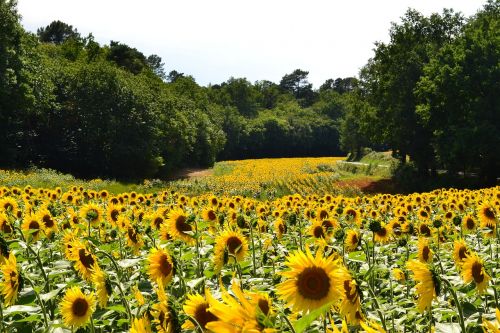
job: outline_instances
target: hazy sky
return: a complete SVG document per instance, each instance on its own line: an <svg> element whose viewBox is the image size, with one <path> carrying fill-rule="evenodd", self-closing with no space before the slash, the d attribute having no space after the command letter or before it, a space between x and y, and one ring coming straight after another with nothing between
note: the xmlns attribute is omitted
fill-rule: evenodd
<svg viewBox="0 0 500 333"><path fill-rule="evenodd" d="M469 17L482 7L486 0L352 0L348 1L332 0L254 0L250 1L232 0L185 0L181 1L153 0L130 1L126 0L18 0L18 9L23 18L22 23L27 30L34 31L39 27L48 25L52 20L60 20L74 26L85 36L91 31L99 43L108 45L110 40L120 41L138 49L146 55L157 54L163 58L167 73L173 69L194 76L197 82L203 85L223 82L231 76L245 77L252 82L263 79L279 82L282 76L298 68L310 71L309 80L316 88L327 79L357 75L359 70L372 55L375 41L387 41L390 22L398 22L408 7L414 8L427 15L450 7Z"/></svg>

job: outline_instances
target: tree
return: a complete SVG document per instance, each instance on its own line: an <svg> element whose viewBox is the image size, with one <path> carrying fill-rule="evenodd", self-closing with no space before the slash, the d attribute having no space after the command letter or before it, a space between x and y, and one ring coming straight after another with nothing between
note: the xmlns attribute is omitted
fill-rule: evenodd
<svg viewBox="0 0 500 333"><path fill-rule="evenodd" d="M17 9L17 1L0 0L0 153L0 165L7 166L13 166L20 162L18 158L20 140L23 132L22 123L25 116L25 108L27 101L27 86L22 85L25 81L22 70L23 66L23 56L24 52L23 43L24 33L19 22L20 18Z"/></svg>
<svg viewBox="0 0 500 333"><path fill-rule="evenodd" d="M184 73L179 72L175 70L171 70L173 71L170 71L167 77L167 81L171 83L174 83L177 79L182 78L184 77Z"/></svg>
<svg viewBox="0 0 500 333"><path fill-rule="evenodd" d="M423 69L430 59L440 48L449 43L460 33L464 17L449 10L444 10L442 15L434 14L427 18L417 11L409 9L406 13L400 25L393 23L390 32L390 43L376 43L375 55L363 69L361 73L364 87L367 91L372 104L377 107L376 122L372 125L377 128L375 140L388 145L404 164L408 154L416 163L422 175L427 173L429 168L434 168L434 155L431 144L432 132L420 122L416 113L417 100L414 93L417 83L423 74Z"/></svg>
<svg viewBox="0 0 500 333"><path fill-rule="evenodd" d="M420 102L417 112L421 120L433 133L432 143L439 160L448 171L479 171L482 179L490 184L494 184L500 173L500 105L498 95L500 88L500 69L498 65L500 60L500 1L489 1L481 11L466 24L463 34L451 43L442 48L424 68L425 75L419 81L416 92Z"/></svg>
<svg viewBox="0 0 500 333"><path fill-rule="evenodd" d="M81 40L80 35L75 27L75 30L72 26L67 24L61 21L57 20L52 22L46 27L42 27L37 30L37 34L41 42L60 44L64 43L66 40L70 39Z"/></svg>
<svg viewBox="0 0 500 333"><path fill-rule="evenodd" d="M147 60L143 53L139 52L136 48L133 48L125 44L120 43L115 41L110 41L109 52L107 56L107 59L114 62L119 66L125 69L134 74L139 74L144 68L148 66Z"/></svg>
<svg viewBox="0 0 500 333"><path fill-rule="evenodd" d="M300 69L296 69L290 74L286 74L281 80L279 85L282 90L291 94L298 100L302 106L306 107L312 105L316 96L312 88L312 84L307 81L307 79L309 72Z"/></svg>
<svg viewBox="0 0 500 333"><path fill-rule="evenodd" d="M346 78L338 78L334 80L332 79L328 79L321 85L319 89L320 93L325 91L332 90L338 92L339 94L343 94L348 92L352 92L356 88L359 86L359 79L352 77L348 77Z"/></svg>
<svg viewBox="0 0 500 333"><path fill-rule="evenodd" d="M146 60L146 61L149 67L153 72L154 73L163 80L167 79L166 78L166 74L164 68L164 64L161 57L155 54L151 54Z"/></svg>

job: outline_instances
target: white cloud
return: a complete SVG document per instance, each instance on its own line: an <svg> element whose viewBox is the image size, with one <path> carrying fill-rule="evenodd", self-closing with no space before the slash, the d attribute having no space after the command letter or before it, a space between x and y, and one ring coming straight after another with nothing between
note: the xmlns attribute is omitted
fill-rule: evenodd
<svg viewBox="0 0 500 333"><path fill-rule="evenodd" d="M116 40L137 48L147 55L154 53L160 55L166 64L167 71L174 69L194 76L200 84L219 83L231 77L245 77L251 81L266 79L278 82L283 75L299 68L310 71L309 78L316 88L327 79L355 75L371 56L374 42L387 40L390 21L398 21L409 6L427 15L449 7L462 12L467 16L474 14L486 2L475 0L354 0L350 1L324 0L299 1L273 0L240 1L236 0L194 0L176 1L144 0L140 1L118 0L19 0L18 7L23 18L22 23L27 29L33 31L58 19L74 26L83 34L93 33L97 41L108 44L110 40Z"/></svg>

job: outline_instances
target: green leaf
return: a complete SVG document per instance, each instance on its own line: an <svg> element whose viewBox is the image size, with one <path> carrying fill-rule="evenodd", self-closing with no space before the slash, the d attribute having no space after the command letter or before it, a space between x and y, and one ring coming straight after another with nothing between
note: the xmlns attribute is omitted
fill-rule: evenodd
<svg viewBox="0 0 500 333"><path fill-rule="evenodd" d="M320 316L327 312L331 307L334 303L335 302L329 302L331 303L326 304L319 308L310 312L294 323L294 328L296 332L297 333L301 333L314 321Z"/></svg>
<svg viewBox="0 0 500 333"><path fill-rule="evenodd" d="M129 268L134 266L140 263L143 259L139 258L135 259L126 259L120 260L118 261L118 265L123 268Z"/></svg>
<svg viewBox="0 0 500 333"><path fill-rule="evenodd" d="M13 315L13 314L22 313L31 313L36 312L40 310L40 307L36 306L18 305L13 305L4 310L4 316Z"/></svg>
<svg viewBox="0 0 500 333"><path fill-rule="evenodd" d="M188 282L187 283L188 286L192 289L196 288L196 287L206 279L205 277L200 277L202 278L195 279Z"/></svg>

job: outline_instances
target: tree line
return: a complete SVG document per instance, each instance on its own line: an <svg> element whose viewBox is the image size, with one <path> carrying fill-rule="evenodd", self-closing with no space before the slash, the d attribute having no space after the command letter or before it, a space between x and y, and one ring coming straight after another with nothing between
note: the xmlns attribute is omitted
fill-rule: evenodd
<svg viewBox="0 0 500 333"><path fill-rule="evenodd" d="M487 179L496 178L499 168L499 104L497 98L499 76L498 55L499 51L498 24L499 2L490 0L476 15L467 19L450 10L426 17L414 10L407 10L400 23L391 25L389 43L375 43L375 54L356 77L329 79L316 90L308 80L308 72L300 69L284 75L279 83L264 80L255 82L233 77L220 84L200 86L193 77L174 70L166 74L164 62L157 54L146 55L133 47L117 41L104 45L97 43L92 34L83 36L69 24L55 21L33 33L25 31L20 23L15 1L0 0L0 168L49 167L83 177L109 177L123 179L166 176L174 169L186 166L210 166L217 160L269 157L338 155L348 152L354 157L359 156L364 147L391 149L403 164L409 159L422 175L437 169L477 171Z"/></svg>

